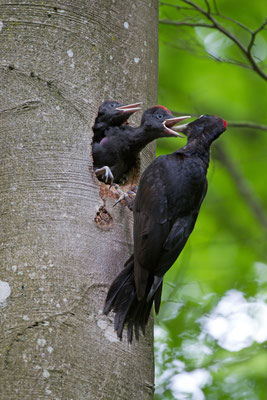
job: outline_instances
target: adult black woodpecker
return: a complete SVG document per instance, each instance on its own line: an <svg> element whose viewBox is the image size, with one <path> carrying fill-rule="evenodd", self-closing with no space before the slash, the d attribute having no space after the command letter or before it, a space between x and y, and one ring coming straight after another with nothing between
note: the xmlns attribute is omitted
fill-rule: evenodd
<svg viewBox="0 0 267 400"><path fill-rule="evenodd" d="M156 139L162 137L176 137L180 135L171 128L177 123L189 117L178 117L174 117L169 110L162 106L154 106L144 112L141 119L141 125L135 128L128 125L116 126L112 126L105 131L105 136L100 143L93 143L93 151L94 167L96 175L104 178L104 182L111 182L120 183L124 178L127 173L136 163L137 157L140 152L147 144Z"/></svg>
<svg viewBox="0 0 267 400"><path fill-rule="evenodd" d="M136 338L139 338L139 327L145 334L145 327L154 301L156 314L159 312L161 297L163 277L167 270L172 266L184 247L193 229L203 200L207 190L207 180L206 176L209 163L211 145L226 129L226 122L219 117L204 115L194 121L174 128L187 135L187 145L171 154L160 156L151 163L142 174L133 206L134 222L134 254L125 262L125 267L113 282L107 295L104 310L105 315L114 309L115 315L114 327L119 338L122 338L123 326L128 323L128 341L132 342L134 328Z"/></svg>
<svg viewBox="0 0 267 400"><path fill-rule="evenodd" d="M120 126L126 123L130 116L137 111L141 109L140 105L143 103L137 103L126 105L124 105L117 101L112 100L108 100L101 104L98 110L98 114L93 125L92 129L94 133L93 138L93 142L100 143L105 136L106 130L113 126Z"/></svg>

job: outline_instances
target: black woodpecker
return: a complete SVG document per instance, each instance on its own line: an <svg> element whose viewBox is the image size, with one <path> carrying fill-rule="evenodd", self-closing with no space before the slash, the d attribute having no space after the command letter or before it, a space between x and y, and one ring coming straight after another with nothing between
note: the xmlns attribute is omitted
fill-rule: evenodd
<svg viewBox="0 0 267 400"><path fill-rule="evenodd" d="M105 315L112 310L116 313L114 324L118 337L122 339L123 325L128 324L128 341L132 342L134 330L138 340L140 327L145 334L145 328L154 301L156 314L159 312L161 299L162 285L164 275L173 264L183 249L193 229L202 203L207 191L207 180L206 176L209 163L211 145L226 129L227 124L223 119L214 116L204 115L194 121L174 128L187 135L187 145L171 154L161 156L155 159L145 170L141 177L133 206L134 224L134 252L125 264L124 268L113 282L107 295L104 310Z"/></svg>

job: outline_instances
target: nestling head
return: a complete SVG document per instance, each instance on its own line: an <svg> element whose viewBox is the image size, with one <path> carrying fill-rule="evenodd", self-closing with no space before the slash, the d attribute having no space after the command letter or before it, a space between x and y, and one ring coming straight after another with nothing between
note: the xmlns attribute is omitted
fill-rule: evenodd
<svg viewBox="0 0 267 400"><path fill-rule="evenodd" d="M176 136L183 137L171 128L179 122L189 118L189 116L175 117L172 114L166 107L162 106L153 106L145 111L142 116L141 122L141 126L143 127L145 131L151 131L157 137L178 137Z"/></svg>
<svg viewBox="0 0 267 400"><path fill-rule="evenodd" d="M126 105L114 100L108 100L101 104L98 110L97 121L100 122L105 122L111 126L119 126L127 122L128 119L132 114L141 109L140 105L143 103L137 103Z"/></svg>

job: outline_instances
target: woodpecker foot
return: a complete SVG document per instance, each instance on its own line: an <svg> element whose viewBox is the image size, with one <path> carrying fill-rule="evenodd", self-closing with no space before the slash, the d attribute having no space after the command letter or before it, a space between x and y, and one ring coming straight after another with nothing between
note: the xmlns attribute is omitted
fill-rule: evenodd
<svg viewBox="0 0 267 400"><path fill-rule="evenodd" d="M119 195L119 199L114 203L113 207L114 207L120 202L125 199L127 207L132 211L133 210L134 196L135 197L136 193L133 191L128 191L127 193L121 190L120 186L118 184L114 184L114 186ZM134 195L132 199L129 195L129 194Z"/></svg>
<svg viewBox="0 0 267 400"><path fill-rule="evenodd" d="M106 183L110 182L112 184L114 180L114 177L109 167L108 166L104 166L104 167L96 169L95 172L96 176L99 177L99 176L103 178L104 182Z"/></svg>
<svg viewBox="0 0 267 400"><path fill-rule="evenodd" d="M120 201L121 203L121 201L126 199L126 197L129 197L127 193L121 190L119 185L118 184L114 184L114 187L119 195L119 199L114 203L113 207L115 207Z"/></svg>

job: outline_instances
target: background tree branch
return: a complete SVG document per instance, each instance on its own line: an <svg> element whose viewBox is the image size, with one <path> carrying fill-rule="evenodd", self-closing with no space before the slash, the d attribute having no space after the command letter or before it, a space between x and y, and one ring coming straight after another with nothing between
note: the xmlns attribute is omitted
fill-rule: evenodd
<svg viewBox="0 0 267 400"><path fill-rule="evenodd" d="M267 216L266 211L263 206L260 200L251 186L250 182L245 178L237 164L234 160L224 148L224 146L220 143L216 143L214 146L214 155L216 159L220 161L220 162L228 172L232 178L235 183L236 187L242 198L246 203L262 228L263 228L267 235Z"/></svg>
<svg viewBox="0 0 267 400"><path fill-rule="evenodd" d="M235 128L255 129L258 130L267 131L267 125L257 123L250 121L237 121L227 120L227 123L228 127ZM200 115L199 114L187 112L179 112L172 110L173 115L178 116L186 115L190 115L193 117L197 117Z"/></svg>
<svg viewBox="0 0 267 400"><path fill-rule="evenodd" d="M195 22L195 17L187 15L187 19L176 21L169 19L162 19L159 21L161 24L170 25L177 27L181 26L206 28L211 29L215 29L233 42L241 52L246 59L250 68L256 72L262 79L267 80L267 75L264 71L258 64L252 53L252 51L257 35L267 26L267 21L265 21L256 29L254 31L245 25L236 20L222 14L218 10L216 3L214 5L215 13L211 11L211 7L209 1L205 0L207 11L194 2L190 0L181 0L181 2L188 4L190 7L182 7L177 5L173 5L163 2L159 4L170 7L174 7L179 11L184 10L198 13L199 17L203 17L212 23L205 23L200 20ZM217 17L231 22L245 30L250 36L249 44L244 44L239 37L228 29L217 20ZM244 64L239 62L237 59L235 63L240 66L244 67ZM221 58L219 61L223 61Z"/></svg>

